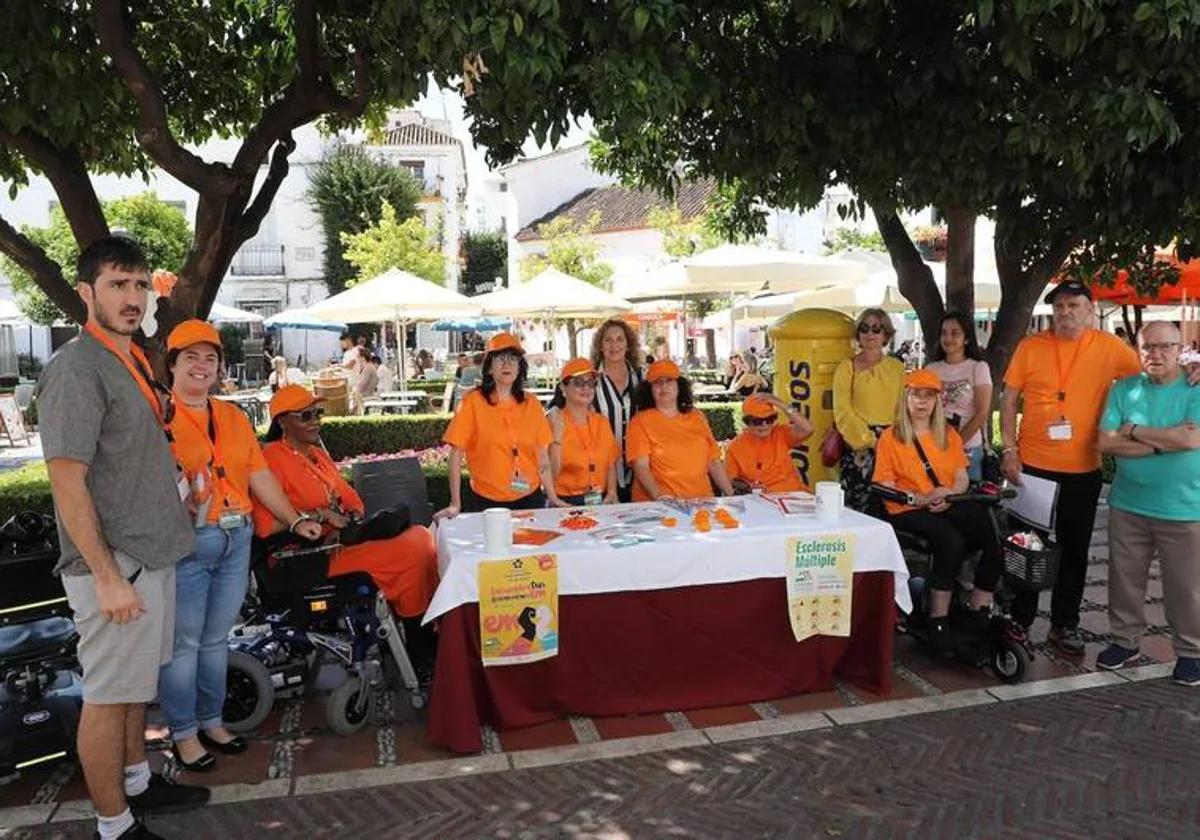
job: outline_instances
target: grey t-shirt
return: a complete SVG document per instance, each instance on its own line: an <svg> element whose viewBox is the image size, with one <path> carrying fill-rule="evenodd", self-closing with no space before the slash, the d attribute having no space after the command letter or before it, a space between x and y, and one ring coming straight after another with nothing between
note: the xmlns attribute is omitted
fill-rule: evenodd
<svg viewBox="0 0 1200 840"><path fill-rule="evenodd" d="M98 514L102 533L109 546L126 554L149 569L167 568L193 552L193 528L177 489L174 456L156 416L127 369L119 359L86 332L60 349L46 366L38 385L39 430L45 459L65 458L90 465L85 479ZM59 517L61 556L55 571L70 576L90 573Z"/></svg>

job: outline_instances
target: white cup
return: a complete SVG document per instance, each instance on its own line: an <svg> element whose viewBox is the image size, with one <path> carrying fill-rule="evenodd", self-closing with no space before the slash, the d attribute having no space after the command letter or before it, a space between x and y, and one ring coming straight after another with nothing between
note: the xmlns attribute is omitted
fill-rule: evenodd
<svg viewBox="0 0 1200 840"><path fill-rule="evenodd" d="M484 540L486 553L493 555L505 555L511 551L513 531L511 514L509 510L504 508L490 508L483 511L484 525Z"/></svg>
<svg viewBox="0 0 1200 840"><path fill-rule="evenodd" d="M841 513L844 502L844 492L839 483L829 481L817 482L815 489L816 509L816 519L823 521L830 521L837 520Z"/></svg>

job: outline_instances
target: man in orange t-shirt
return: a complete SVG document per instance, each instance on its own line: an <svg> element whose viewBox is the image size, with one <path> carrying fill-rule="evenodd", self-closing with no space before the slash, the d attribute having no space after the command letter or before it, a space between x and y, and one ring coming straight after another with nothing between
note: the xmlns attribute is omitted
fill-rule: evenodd
<svg viewBox="0 0 1200 840"><path fill-rule="evenodd" d="M1098 443L1099 421L1112 381L1139 373L1141 367L1137 353L1119 338L1091 327L1093 312L1091 288L1073 280L1057 285L1044 300L1054 308L1054 329L1024 338L1017 347L1005 377L1005 388L1001 406L1002 469L1006 478L1020 485L1022 473L1054 481L1059 485L1054 520L1057 543L1063 552L1052 600L1049 641L1065 653L1081 655L1085 648L1078 626L1091 536L1102 483ZM1037 593L1020 593L1013 602L1013 618L1028 627L1036 615ZM1019 399L1023 404L1019 436L1017 418Z"/></svg>
<svg viewBox="0 0 1200 840"><path fill-rule="evenodd" d="M743 403L744 431L728 446L725 457L726 468L731 481L748 483L753 488L776 492L784 492L806 489L791 457L791 450L812 434L812 426L802 414L773 395L761 393L749 396ZM789 422L786 426L776 423L779 410L787 416Z"/></svg>

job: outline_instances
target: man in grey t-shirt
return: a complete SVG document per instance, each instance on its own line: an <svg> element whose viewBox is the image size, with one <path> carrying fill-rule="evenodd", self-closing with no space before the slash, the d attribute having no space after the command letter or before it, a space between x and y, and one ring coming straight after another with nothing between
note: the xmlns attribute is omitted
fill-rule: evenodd
<svg viewBox="0 0 1200 840"><path fill-rule="evenodd" d="M78 738L79 757L98 818L99 838L158 838L134 818L131 808L141 813L196 808L208 801L208 789L172 784L150 772L144 746L145 705L156 697L159 668L171 659L174 639L175 563L192 552L192 530L176 477L175 461L161 419L162 408L146 361L131 341L146 309L150 280L145 258L134 241L107 236L86 247L78 260L78 288L90 315L83 334L60 350L45 368L39 383L40 434L54 498L61 546L58 568L79 632L78 656L83 669L84 703Z"/></svg>

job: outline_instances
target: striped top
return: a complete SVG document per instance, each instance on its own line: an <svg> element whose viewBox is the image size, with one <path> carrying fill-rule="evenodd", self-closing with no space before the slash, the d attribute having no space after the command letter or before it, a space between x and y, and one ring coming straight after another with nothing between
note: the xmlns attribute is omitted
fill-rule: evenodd
<svg viewBox="0 0 1200 840"><path fill-rule="evenodd" d="M607 419L622 453L617 470L619 487L628 488L633 482L632 470L625 461L625 437L628 424L636 410L635 405L635 395L641 380L641 373L626 362L629 373L629 382L623 393L618 391L617 387L601 368L594 404L597 411Z"/></svg>

